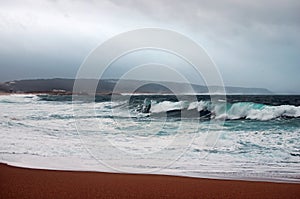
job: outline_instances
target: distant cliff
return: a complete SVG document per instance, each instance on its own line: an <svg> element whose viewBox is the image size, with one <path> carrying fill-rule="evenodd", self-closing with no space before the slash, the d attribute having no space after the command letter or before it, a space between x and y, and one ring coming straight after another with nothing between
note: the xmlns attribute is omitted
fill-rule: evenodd
<svg viewBox="0 0 300 199"><path fill-rule="evenodd" d="M141 93L172 93L167 87L172 87L181 93L187 94L191 92L191 86L195 93L208 93L210 89L210 91L214 93L218 93L222 91L221 87L213 86L209 89L205 86L197 85L194 84L190 85L185 83L163 82L163 87L160 83L152 82L145 82L137 80L121 80L123 81L121 85L118 89L114 90L117 80L111 79L103 80L97 81L99 80L87 79L80 80L83 85L87 85L81 89L81 93L87 93L92 92L89 85L94 84L98 85L97 88L97 93L127 93L131 92L132 87L138 84L146 84L135 91ZM72 93L73 89L74 79L66 79L56 78L54 79L43 79L21 80L6 82L0 84L0 92L21 93L48 92ZM272 94L269 90L262 88L254 88L232 87L225 87L227 94Z"/></svg>

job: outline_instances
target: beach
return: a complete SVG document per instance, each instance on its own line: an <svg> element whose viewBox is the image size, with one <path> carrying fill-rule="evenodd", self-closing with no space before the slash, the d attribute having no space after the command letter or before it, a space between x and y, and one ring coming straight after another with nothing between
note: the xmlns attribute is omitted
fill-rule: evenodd
<svg viewBox="0 0 300 199"><path fill-rule="evenodd" d="M300 109L297 96L229 96L226 104L220 103L212 105L207 96L198 96L198 101L186 100L177 102L172 96L159 95L151 96L134 96L130 100L120 99L112 101L106 96L97 96L94 103L84 100L73 101L70 95L45 95L23 94L21 95L4 95L0 97L1 110L0 119L0 129L1 162L27 168L21 168L0 164L0 198L170 198L300 198L299 134ZM213 112L223 108L227 109L227 118L222 125L210 124L217 119L211 118L202 119L185 117L181 120L176 119L182 115L175 115L178 106L185 110L209 110ZM152 100L151 113L164 113L169 111L174 114L164 120L163 117L139 112L146 97ZM216 142L212 147L207 140L207 135L218 135ZM127 174L108 173L114 171L123 171ZM185 152L177 159L183 150Z"/></svg>
<svg viewBox="0 0 300 199"><path fill-rule="evenodd" d="M255 181L221 180L181 177L162 175L138 174L119 174L96 172L70 171L61 171L23 168L16 167L0 164L0 187L1 191L0 198L99 198L300 198L300 184L292 183L254 182Z"/></svg>
<svg viewBox="0 0 300 199"><path fill-rule="evenodd" d="M205 0L189 1L175 1L63 0L15 0L7 1L1 0L0 5L0 63L1 67L0 80L0 199L56 199L115 198L136 199L161 198L204 199L226 198L231 199L290 198L300 199L300 89L299 85L300 63L299 51L300 47L300 1L295 0L285 1L209 1Z"/></svg>

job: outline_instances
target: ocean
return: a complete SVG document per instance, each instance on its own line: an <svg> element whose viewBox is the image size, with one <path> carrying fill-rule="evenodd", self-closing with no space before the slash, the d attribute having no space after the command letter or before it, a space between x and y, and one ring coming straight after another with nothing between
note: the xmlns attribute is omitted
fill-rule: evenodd
<svg viewBox="0 0 300 199"><path fill-rule="evenodd" d="M97 96L92 100L84 96L73 97L68 95L28 94L13 94L11 95L0 95L0 161L8 164L33 168L136 173L150 173L223 179L238 179L272 181L300 182L300 96L270 95L261 96L255 95L236 95L226 96L226 101L220 99L218 103L212 103L209 95L187 96L181 96L179 101L178 96L168 95L121 95L114 98L110 96Z"/></svg>

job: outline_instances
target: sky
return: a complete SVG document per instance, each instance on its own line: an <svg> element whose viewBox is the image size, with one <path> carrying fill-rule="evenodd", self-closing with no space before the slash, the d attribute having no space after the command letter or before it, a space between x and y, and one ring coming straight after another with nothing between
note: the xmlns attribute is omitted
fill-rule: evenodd
<svg viewBox="0 0 300 199"><path fill-rule="evenodd" d="M299 78L300 70L300 0L200 0L100 0L18 0L4 1L0 0L0 81L8 81L17 79L48 78L60 77L65 78L74 78L80 65L93 49L108 39L123 32L139 28L152 27L174 30L189 37L203 47L219 69L224 82L226 86L258 87L265 88L278 93L300 93L300 82Z"/></svg>

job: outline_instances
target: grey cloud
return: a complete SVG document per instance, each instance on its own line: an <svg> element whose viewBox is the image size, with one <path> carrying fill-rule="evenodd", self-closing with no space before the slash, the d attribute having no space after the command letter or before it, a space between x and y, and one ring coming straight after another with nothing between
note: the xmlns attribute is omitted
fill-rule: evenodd
<svg viewBox="0 0 300 199"><path fill-rule="evenodd" d="M203 46L214 60L222 73L225 82L229 85L257 87L265 87L279 92L286 91L292 91L300 93L297 76L300 72L300 11L300 0L254 0L250 1L228 0L213 1L209 0L190 0L186 1L176 0L153 1L143 0L91 0L87 1L79 0L68 1L54 0L38 1L29 0L25 1L0 1L0 43L0 58L5 57L5 64L9 66L10 60L18 57L22 58L25 54L33 59L42 51L49 58L39 62L41 70L48 70L50 57L57 60L57 66L52 69L54 75L62 72L61 68L66 62L75 67L67 67L71 74L75 73L80 62L95 46L111 36L132 29L151 26L172 29L187 35ZM25 65L30 63L30 59L24 59ZM3 67L3 60L0 64ZM6 78L1 76L1 80ZM10 70L6 69L8 74Z"/></svg>

